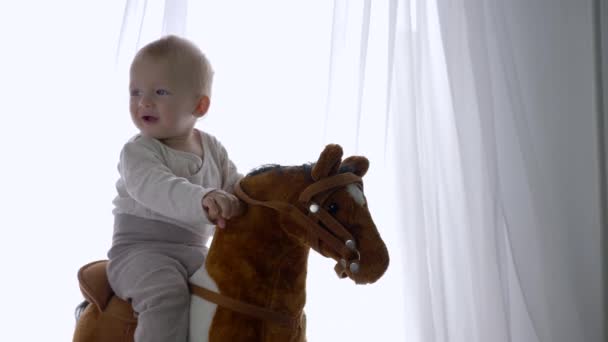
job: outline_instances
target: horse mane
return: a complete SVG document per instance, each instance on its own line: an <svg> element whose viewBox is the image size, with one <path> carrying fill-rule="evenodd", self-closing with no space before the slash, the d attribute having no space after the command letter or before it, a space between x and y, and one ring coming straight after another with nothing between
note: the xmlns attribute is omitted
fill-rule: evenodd
<svg viewBox="0 0 608 342"><path fill-rule="evenodd" d="M284 166L277 164L266 164L258 167L250 171L246 176L247 177L253 176L264 173L269 172L275 172L279 173L288 172L303 172L312 180L311 173L315 163L308 163L298 166ZM338 173L340 174L350 172L355 173L355 168L351 165L340 166Z"/></svg>
<svg viewBox="0 0 608 342"><path fill-rule="evenodd" d="M245 177L253 176L269 172L283 173L294 172L303 172L310 177L312 169L314 165L313 163L308 163L298 166L284 166L277 164L268 164L260 166L250 171Z"/></svg>

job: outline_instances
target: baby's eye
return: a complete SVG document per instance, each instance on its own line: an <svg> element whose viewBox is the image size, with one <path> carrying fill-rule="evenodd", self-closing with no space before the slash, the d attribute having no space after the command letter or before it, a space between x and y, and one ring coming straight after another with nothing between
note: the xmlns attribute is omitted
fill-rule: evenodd
<svg viewBox="0 0 608 342"><path fill-rule="evenodd" d="M163 89L158 89L157 91L156 89L156 94L158 95L165 96L163 95L168 95L170 94L167 90Z"/></svg>
<svg viewBox="0 0 608 342"><path fill-rule="evenodd" d="M138 96L140 95L140 91L136 89L132 89L134 90L130 90L130 96Z"/></svg>

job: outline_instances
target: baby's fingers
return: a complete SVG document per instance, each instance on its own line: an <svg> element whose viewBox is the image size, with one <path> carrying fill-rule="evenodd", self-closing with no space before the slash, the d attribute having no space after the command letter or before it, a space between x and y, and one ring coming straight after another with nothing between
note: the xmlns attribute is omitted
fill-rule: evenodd
<svg viewBox="0 0 608 342"><path fill-rule="evenodd" d="M241 207L240 200L235 196L231 195L226 198L226 208L222 207L222 217L228 219L241 215L243 211Z"/></svg>
<svg viewBox="0 0 608 342"><path fill-rule="evenodd" d="M211 222L215 222L215 221L218 217L220 214L220 208L217 203L213 197L209 196L204 198L202 203L203 207L207 213L208 218Z"/></svg>
<svg viewBox="0 0 608 342"><path fill-rule="evenodd" d="M223 197L217 199L216 202L219 208L219 216L220 216L225 219L228 219L232 217L231 210L232 212L230 200L227 196L221 196Z"/></svg>
<svg viewBox="0 0 608 342"><path fill-rule="evenodd" d="M243 213L244 209L241 204L239 199L235 196L218 190L211 193L203 199L203 206L207 212L208 219L216 224L221 228L224 228L226 224L226 220L230 219Z"/></svg>
<svg viewBox="0 0 608 342"><path fill-rule="evenodd" d="M208 212L208 217L210 221L214 223L221 228L225 228L225 220L222 216L221 212L222 212L221 208L215 200L214 199L212 203L209 207Z"/></svg>
<svg viewBox="0 0 608 342"><path fill-rule="evenodd" d="M244 202L243 202L236 197L235 196L231 202L231 207L232 211L231 212L232 216L230 217L237 217L243 215L245 211L245 207Z"/></svg>

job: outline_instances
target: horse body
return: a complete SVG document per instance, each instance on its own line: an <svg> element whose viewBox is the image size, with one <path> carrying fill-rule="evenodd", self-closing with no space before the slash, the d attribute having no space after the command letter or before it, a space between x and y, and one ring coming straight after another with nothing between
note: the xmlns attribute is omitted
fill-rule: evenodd
<svg viewBox="0 0 608 342"><path fill-rule="evenodd" d="M230 220L225 229L217 229L204 266L190 278L191 284L256 309L243 311L207 296L193 295L191 301L190 342L301 342L305 341L306 320L303 310L306 299L306 280L308 256L311 248L337 261L336 272L341 277L347 277L359 284L373 283L383 275L389 264L388 252L373 222L363 195L361 178L366 173L369 163L364 157L351 157L342 161L342 148L337 145L328 145L315 164L301 167L275 167L251 173L241 181L237 195L250 204L244 215ZM88 326L77 328L76 336L94 336L96 331L104 331L103 327L96 326L96 313L104 310L103 304L97 309L86 308L85 314ZM106 341L87 337L78 342ZM94 298L88 290L87 299ZM107 297L107 288L102 297Z"/></svg>
<svg viewBox="0 0 608 342"><path fill-rule="evenodd" d="M272 210L261 207L250 207L243 217L230 221L226 228L217 232L213 240L205 265L206 271L215 281L221 294L240 301L284 313L289 316L298 318L302 317L301 323L294 331L277 323L265 321L220 307L216 311L209 332L209 341L267 341L304 341L305 320L303 318L307 265L309 248L290 238L280 227L279 217ZM250 222L264 222L256 226ZM197 324L194 317L191 322Z"/></svg>
<svg viewBox="0 0 608 342"><path fill-rule="evenodd" d="M296 314L302 312L305 301L305 287L308 253L307 249L290 241L286 237L280 241L275 236L263 231L273 229L271 225L256 229L238 223L246 221L232 221L223 231L215 236L205 265L191 277L190 282L243 302L280 311ZM293 341L285 335L293 335L293 331L286 329L275 323L262 321L252 317L234 312L196 296L192 296L191 307L190 340L203 342L224 341Z"/></svg>
<svg viewBox="0 0 608 342"><path fill-rule="evenodd" d="M200 312L213 317L208 329L206 324L209 318L205 318L205 327L200 335L193 333L191 341L241 341L278 342L289 341L300 342L305 341L306 320L303 310L306 299L306 277L309 251L312 245L318 252L339 262L336 270L358 283L372 283L383 274L388 265L388 252L377 231L367 207L362 189L348 180L340 182L346 184L308 191L316 183L325 181L330 182L340 171L353 173L361 178L367 170L368 162L364 157L351 157L342 162L342 149L336 145L329 145L313 167L275 167L246 177L241 183L242 191L259 202L288 203L294 209L306 211L302 206L303 193L311 192L310 203L331 214L334 224L343 226L354 240L357 266L355 272L344 270L346 262L343 257L330 242L314 234L298 220L286 213L261 205L250 205L245 215L230 221L225 229L216 231L205 265L205 281L212 279L218 293L233 299L279 313L291 318L297 324L290 326L240 313L221 306L213 308L213 312ZM330 227L332 222L323 221L321 227L339 236L341 227ZM191 324L201 326L197 312L197 303L191 313ZM209 307L209 303L197 298L192 301ZM308 213L311 218L316 218L316 211Z"/></svg>

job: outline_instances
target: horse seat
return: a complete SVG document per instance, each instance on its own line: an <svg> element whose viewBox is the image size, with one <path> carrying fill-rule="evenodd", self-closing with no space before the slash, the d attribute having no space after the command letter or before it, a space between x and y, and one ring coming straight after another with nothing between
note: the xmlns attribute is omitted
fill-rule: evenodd
<svg viewBox="0 0 608 342"><path fill-rule="evenodd" d="M78 275L79 285L82 293L86 300L93 304L100 312L103 312L122 320L129 322L136 322L134 312L130 303L119 298L115 295L109 284L106 271L107 260L98 260L85 265L79 270Z"/></svg>

